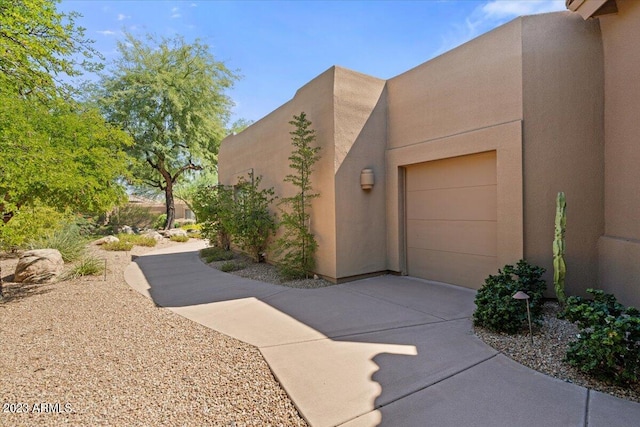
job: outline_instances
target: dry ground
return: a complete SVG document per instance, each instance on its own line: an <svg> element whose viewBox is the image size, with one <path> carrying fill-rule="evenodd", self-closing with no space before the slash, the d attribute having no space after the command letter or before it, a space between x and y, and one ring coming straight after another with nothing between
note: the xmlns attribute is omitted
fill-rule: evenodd
<svg viewBox="0 0 640 427"><path fill-rule="evenodd" d="M101 277L88 277L47 285L28 285L5 283L5 302L0 303L0 343L2 350L0 361L0 391L3 406L0 416L1 426L71 425L226 426L302 426L306 424L274 377L256 348L185 319L166 309L157 307L152 302L131 289L123 280L123 270L134 255L140 255L152 249L136 247L130 252L111 252L95 249L98 257L108 259L107 281ZM17 260L2 258L4 280L10 279ZM180 244L166 241L160 245Z"/></svg>

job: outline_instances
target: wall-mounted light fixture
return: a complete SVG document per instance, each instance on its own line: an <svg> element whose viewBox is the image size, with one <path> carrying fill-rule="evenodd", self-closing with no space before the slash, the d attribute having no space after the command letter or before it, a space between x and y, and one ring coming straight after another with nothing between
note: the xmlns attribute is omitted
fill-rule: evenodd
<svg viewBox="0 0 640 427"><path fill-rule="evenodd" d="M370 190L373 188L375 180L374 177L374 173L372 169L366 168L361 171L360 180L361 188L364 190Z"/></svg>

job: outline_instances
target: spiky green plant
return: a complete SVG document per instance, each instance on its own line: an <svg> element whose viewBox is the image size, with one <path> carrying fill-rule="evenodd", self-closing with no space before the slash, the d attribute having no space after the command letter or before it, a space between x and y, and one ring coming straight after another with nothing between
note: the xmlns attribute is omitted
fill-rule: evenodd
<svg viewBox="0 0 640 427"><path fill-rule="evenodd" d="M565 286L566 266L564 257L565 251L565 240L564 238L566 226L566 198L564 192L559 192L557 196L556 203L555 231L554 235L553 248L554 283L555 292L560 305L564 306L566 302Z"/></svg>

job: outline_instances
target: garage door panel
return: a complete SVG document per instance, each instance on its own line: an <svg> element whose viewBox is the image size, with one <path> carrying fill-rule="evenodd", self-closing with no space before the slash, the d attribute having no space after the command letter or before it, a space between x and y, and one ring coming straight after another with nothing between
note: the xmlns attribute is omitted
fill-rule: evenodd
<svg viewBox="0 0 640 427"><path fill-rule="evenodd" d="M474 289L479 289L484 283L484 279L490 275L497 273L497 257L491 257L427 250L414 248L409 254L408 262L410 267L408 274L413 276L446 283L450 283Z"/></svg>
<svg viewBox="0 0 640 427"><path fill-rule="evenodd" d="M407 220L417 219L436 220L474 220L497 221L497 188L494 184L490 186L473 187L407 192Z"/></svg>
<svg viewBox="0 0 640 427"><path fill-rule="evenodd" d="M497 184L497 174L495 166L496 155L494 151L472 155L440 160L431 162L428 168L423 167L424 164L414 165L407 167L407 191L410 191L471 186L493 185Z"/></svg>
<svg viewBox="0 0 640 427"><path fill-rule="evenodd" d="M409 220L408 225L412 231L407 237L407 244L409 252L414 248L444 251L486 256L495 256L497 249L497 223L490 221L431 221Z"/></svg>
<svg viewBox="0 0 640 427"><path fill-rule="evenodd" d="M497 204L496 153L494 151L410 165L406 169L406 198L407 268L410 275L477 289L482 286L485 278L490 274L495 274L497 270Z"/></svg>

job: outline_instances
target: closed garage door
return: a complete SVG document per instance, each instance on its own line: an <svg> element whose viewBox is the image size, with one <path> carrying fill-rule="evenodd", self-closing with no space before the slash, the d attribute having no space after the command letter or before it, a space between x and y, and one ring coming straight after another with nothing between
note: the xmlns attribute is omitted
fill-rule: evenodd
<svg viewBox="0 0 640 427"><path fill-rule="evenodd" d="M488 275L497 273L497 209L496 152L482 153L422 163L406 167L406 218L408 275L478 289Z"/></svg>

